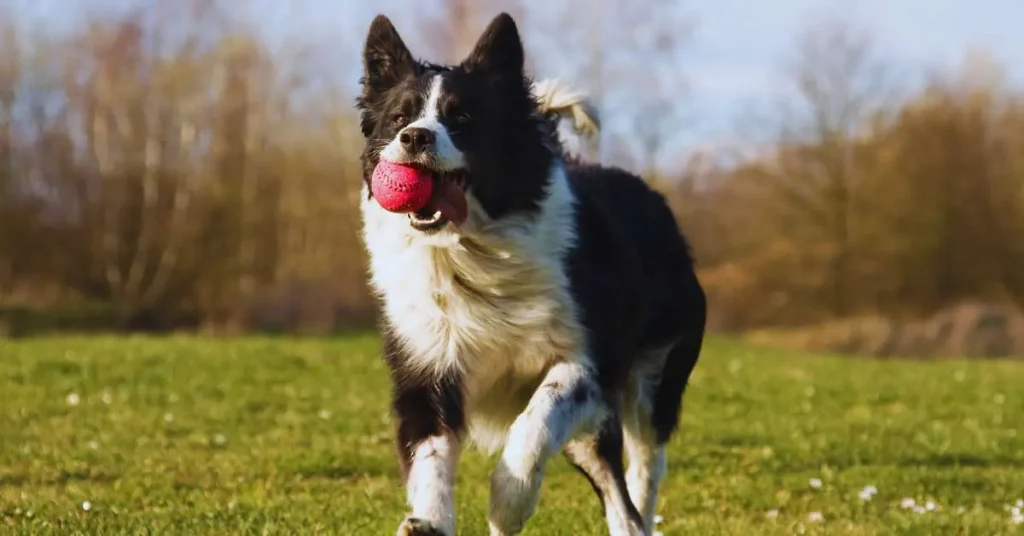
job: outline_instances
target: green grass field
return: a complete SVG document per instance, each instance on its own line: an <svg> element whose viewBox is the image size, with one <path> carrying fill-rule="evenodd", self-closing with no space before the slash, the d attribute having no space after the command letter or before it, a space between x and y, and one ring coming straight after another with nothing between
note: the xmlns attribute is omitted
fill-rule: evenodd
<svg viewBox="0 0 1024 536"><path fill-rule="evenodd" d="M254 339L219 341L184 338L61 338L0 342L0 533L175 534L393 534L404 513L404 494L397 477L387 406L388 379L372 336L335 340ZM708 344L687 395L681 434L673 440L660 509L662 534L1024 534L1008 506L1024 496L1024 362L885 362L792 354L712 339ZM585 481L560 458L550 467L540 506L525 534L537 535L605 534L598 502ZM489 459L471 451L463 456L457 493L460 534L485 534ZM878 489L867 501L859 496L868 485ZM908 497L923 506L915 510L900 505Z"/></svg>

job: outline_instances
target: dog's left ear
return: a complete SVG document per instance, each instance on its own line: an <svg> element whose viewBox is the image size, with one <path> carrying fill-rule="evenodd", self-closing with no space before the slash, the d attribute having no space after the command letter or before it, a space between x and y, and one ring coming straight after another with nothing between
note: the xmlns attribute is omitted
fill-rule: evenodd
<svg viewBox="0 0 1024 536"><path fill-rule="evenodd" d="M496 75L509 74L521 75L524 67L524 51L517 27L512 17L508 14L503 12L493 19L477 42L473 50L464 63L467 69L471 72Z"/></svg>

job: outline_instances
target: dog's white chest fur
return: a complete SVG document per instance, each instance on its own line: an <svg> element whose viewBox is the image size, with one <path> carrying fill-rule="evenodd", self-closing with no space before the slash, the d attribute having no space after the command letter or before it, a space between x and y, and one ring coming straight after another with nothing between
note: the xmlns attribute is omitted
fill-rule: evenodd
<svg viewBox="0 0 1024 536"><path fill-rule="evenodd" d="M573 198L561 166L553 170L551 187L538 215L532 218L515 216L491 222L471 199L469 220L457 233L446 230L428 237L412 229L405 216L388 213L363 196L364 236L370 256L371 283L383 297L385 317L411 357L412 365L439 372L457 370L462 374L470 432L475 443L489 451L500 446L504 430L525 405L546 370L557 360L582 359L582 339L562 260L575 237Z"/></svg>

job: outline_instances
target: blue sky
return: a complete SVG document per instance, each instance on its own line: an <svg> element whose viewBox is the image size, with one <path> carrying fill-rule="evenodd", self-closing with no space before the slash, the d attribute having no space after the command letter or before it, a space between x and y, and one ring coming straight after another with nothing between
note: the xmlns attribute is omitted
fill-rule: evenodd
<svg viewBox="0 0 1024 536"><path fill-rule="evenodd" d="M839 17L867 31L877 48L898 72L909 77L933 67L958 67L968 49L984 49L1004 65L1009 76L1017 83L1024 81L1024 0L848 0L844 2L827 0L692 0L692 9L698 16L698 29L687 65L697 106L708 111L707 123L712 130L727 128L746 103L763 101L784 88L786 81L780 73L781 65L794 50L796 36L818 17Z"/></svg>
<svg viewBox="0 0 1024 536"><path fill-rule="evenodd" d="M1003 63L1012 81L1024 83L1024 0L715 0L680 0L696 27L688 47L677 60L690 85L685 102L691 119L686 143L712 143L734 136L736 126L749 109L767 105L786 85L780 73L780 66L794 49L796 35L820 17L840 17L868 31L887 61L909 77L931 67L956 67L968 49L983 49ZM414 28L419 14L428 13L433 5L427 0L234 0L247 7L250 19L275 43L296 42L312 45L320 56L317 64L334 78L354 86L353 71L367 24L378 10L392 16L400 29ZM0 4L32 21L36 27L59 31L72 25L84 11L111 12L131 3L115 0L0 0ZM532 10L552 5L538 0L519 0L526 8L528 18ZM559 65L543 65L545 75L558 74ZM421 45L415 35L405 36L414 49ZM523 31L529 41L529 26Z"/></svg>

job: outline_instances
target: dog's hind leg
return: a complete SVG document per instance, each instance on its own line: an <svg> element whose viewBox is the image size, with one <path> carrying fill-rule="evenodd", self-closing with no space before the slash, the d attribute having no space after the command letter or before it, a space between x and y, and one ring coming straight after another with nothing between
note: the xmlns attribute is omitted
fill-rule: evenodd
<svg viewBox="0 0 1024 536"><path fill-rule="evenodd" d="M601 415L603 406L599 390L588 367L578 362L561 362L551 367L524 410L512 424L505 447L491 476L490 505L488 519L492 536L508 536L520 533L536 507L544 471L549 459L563 449L567 441L579 433L591 431Z"/></svg>
<svg viewBox="0 0 1024 536"><path fill-rule="evenodd" d="M658 442L650 425L650 415L641 408L637 420L624 427L625 443L629 461L629 466L626 479L629 496L641 516L647 535L652 535L660 485L667 471L667 460L664 443Z"/></svg>
<svg viewBox="0 0 1024 536"><path fill-rule="evenodd" d="M572 465L587 477L599 498L607 521L609 532L612 536L643 536L645 532L641 517L631 500L625 482L622 456L623 452L622 428L617 418L609 417L602 424L597 432L569 441L565 448L565 454Z"/></svg>
<svg viewBox="0 0 1024 536"><path fill-rule="evenodd" d="M682 339L663 354L663 358L655 361L663 364L653 378L638 377L632 400L625 403L624 427L625 445L629 463L626 479L630 497L640 513L648 534L652 534L657 505L658 491L667 471L666 445L677 428L685 389L701 348L702 334Z"/></svg>

